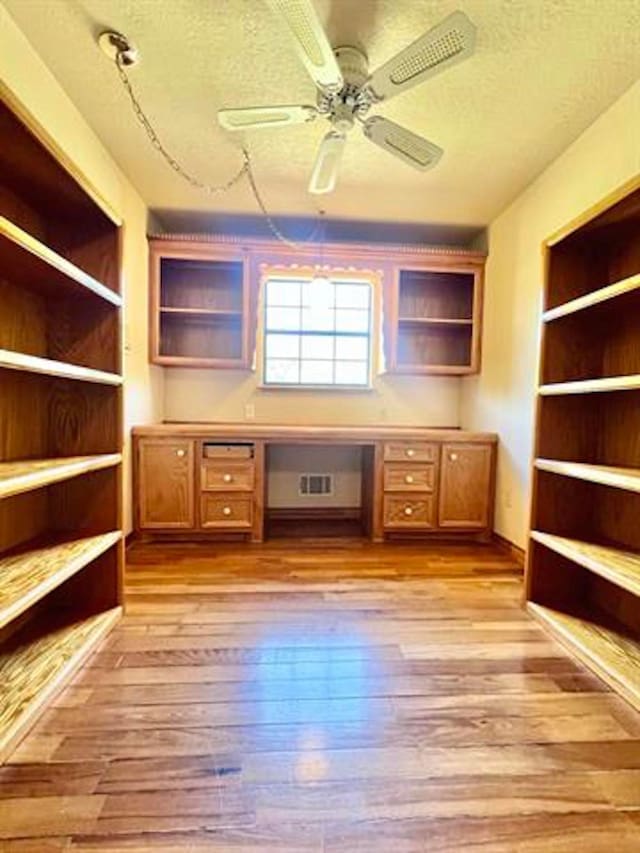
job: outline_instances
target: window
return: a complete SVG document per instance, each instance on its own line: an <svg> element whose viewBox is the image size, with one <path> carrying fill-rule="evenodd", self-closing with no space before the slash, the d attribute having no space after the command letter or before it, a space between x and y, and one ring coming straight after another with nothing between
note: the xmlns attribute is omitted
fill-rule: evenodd
<svg viewBox="0 0 640 853"><path fill-rule="evenodd" d="M300 280L274 277L267 280L265 288L264 359L264 385L288 386L369 387L371 350L371 284L355 280L319 278Z"/></svg>

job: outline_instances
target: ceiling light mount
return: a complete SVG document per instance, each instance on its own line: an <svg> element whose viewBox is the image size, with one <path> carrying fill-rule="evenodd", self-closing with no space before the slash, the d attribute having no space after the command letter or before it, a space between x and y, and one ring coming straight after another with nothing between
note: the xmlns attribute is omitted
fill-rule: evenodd
<svg viewBox="0 0 640 853"><path fill-rule="evenodd" d="M98 44L104 54L114 62L118 62L124 66L130 67L138 63L140 58L137 48L133 44L125 35L115 31L103 31L98 38Z"/></svg>

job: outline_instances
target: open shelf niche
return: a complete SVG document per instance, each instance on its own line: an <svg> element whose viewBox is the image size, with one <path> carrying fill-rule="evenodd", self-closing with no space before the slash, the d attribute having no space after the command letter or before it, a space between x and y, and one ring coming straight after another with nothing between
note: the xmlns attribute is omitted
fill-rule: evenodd
<svg viewBox="0 0 640 853"><path fill-rule="evenodd" d="M531 538L527 564L526 591L529 609L565 646L636 707L640 708L640 451L640 205L640 186L638 182L547 242L547 276L541 342L540 379L536 430Z"/></svg>
<svg viewBox="0 0 640 853"><path fill-rule="evenodd" d="M5 759L51 697L78 664L90 654L121 613L123 552L121 511L122 387L119 225L105 207L93 198L10 108L0 104L0 167L3 177L0 195L0 514L0 682L4 686L0 718L0 761Z"/></svg>
<svg viewBox="0 0 640 853"><path fill-rule="evenodd" d="M393 304L391 361L390 370L394 372L425 374L469 374L479 370L479 350L481 315L482 266L470 264L468 267L398 268L396 277Z"/></svg>
<svg viewBox="0 0 640 853"><path fill-rule="evenodd" d="M151 360L158 364L178 366L222 367L241 368L248 366L248 280L247 263L241 252L226 253L224 248L183 247L176 241L158 239L150 240L151 262L150 276L151 288Z"/></svg>

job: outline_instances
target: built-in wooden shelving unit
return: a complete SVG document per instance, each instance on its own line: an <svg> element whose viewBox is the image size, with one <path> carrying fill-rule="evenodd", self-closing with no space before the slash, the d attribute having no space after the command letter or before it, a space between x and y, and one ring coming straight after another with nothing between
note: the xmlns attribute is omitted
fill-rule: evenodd
<svg viewBox="0 0 640 853"><path fill-rule="evenodd" d="M122 385L119 248L119 227L109 213L92 198L7 105L0 105L0 305L0 617L0 682L3 688L0 715L0 760L5 759L46 702L112 626L121 612L122 539L121 518Z"/></svg>
<svg viewBox="0 0 640 853"><path fill-rule="evenodd" d="M483 264L469 263L461 266L454 263L448 266L422 267L398 267L393 285L392 314L390 325L391 338L389 371L401 373L461 375L479 371Z"/></svg>
<svg viewBox="0 0 640 853"><path fill-rule="evenodd" d="M640 708L640 342L640 184L636 183L548 241L536 437L531 537L525 587L530 610L563 644L631 702Z"/></svg>
<svg viewBox="0 0 640 853"><path fill-rule="evenodd" d="M247 260L242 250L225 247L185 246L178 241L164 240L150 240L150 275L151 297L150 337L151 359L154 363L170 366L227 368L246 368L249 363L248 329L249 325L249 293Z"/></svg>

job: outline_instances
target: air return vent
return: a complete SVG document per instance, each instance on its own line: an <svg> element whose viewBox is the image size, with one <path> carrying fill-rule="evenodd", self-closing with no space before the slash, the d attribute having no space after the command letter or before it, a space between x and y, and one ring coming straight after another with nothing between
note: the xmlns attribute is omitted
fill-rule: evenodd
<svg viewBox="0 0 640 853"><path fill-rule="evenodd" d="M333 494L333 474L301 474L299 482L299 496L314 496L329 495Z"/></svg>

